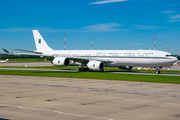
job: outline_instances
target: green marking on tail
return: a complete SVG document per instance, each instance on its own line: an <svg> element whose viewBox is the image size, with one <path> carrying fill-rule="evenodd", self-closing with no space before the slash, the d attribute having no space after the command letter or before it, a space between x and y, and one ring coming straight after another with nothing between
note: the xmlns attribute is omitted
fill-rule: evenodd
<svg viewBox="0 0 180 120"><path fill-rule="evenodd" d="M39 44L41 44L41 39L39 39Z"/></svg>

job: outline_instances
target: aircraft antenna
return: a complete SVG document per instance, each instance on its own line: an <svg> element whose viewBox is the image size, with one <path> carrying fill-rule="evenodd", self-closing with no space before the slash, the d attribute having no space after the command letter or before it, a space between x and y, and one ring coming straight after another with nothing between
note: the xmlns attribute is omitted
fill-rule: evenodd
<svg viewBox="0 0 180 120"><path fill-rule="evenodd" d="M156 37L154 37L154 51L155 49L155 43Z"/></svg>
<svg viewBox="0 0 180 120"><path fill-rule="evenodd" d="M123 48L122 49L123 43L121 43L121 51Z"/></svg>
<svg viewBox="0 0 180 120"><path fill-rule="evenodd" d="M64 33L64 50L66 50L66 35L68 34Z"/></svg>

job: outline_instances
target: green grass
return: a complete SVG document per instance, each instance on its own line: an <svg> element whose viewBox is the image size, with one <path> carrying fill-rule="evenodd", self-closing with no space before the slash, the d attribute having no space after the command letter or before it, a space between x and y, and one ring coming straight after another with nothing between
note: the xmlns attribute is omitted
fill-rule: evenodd
<svg viewBox="0 0 180 120"><path fill-rule="evenodd" d="M135 81L146 82L163 83L169 83L180 84L180 76L170 76L152 75L143 75L125 74L116 74L112 73L96 72L86 72L70 73L66 72L48 71L44 71L26 70L0 70L0 74L3 75L15 75L32 76L38 76L51 77L55 77L72 78L78 78L95 79L111 80L128 81Z"/></svg>
<svg viewBox="0 0 180 120"><path fill-rule="evenodd" d="M45 69L67 69L76 70L76 69L80 67L78 66L63 66L59 67L55 66L45 66L39 67L41 66L35 67L30 66L26 67L24 67L18 66L20 67L14 66L4 66L4 68L30 68ZM130 70L125 70L117 68L105 68L104 71L113 71L111 72L115 71L120 72L126 72ZM141 70L133 69L129 71L134 72L144 72L151 73L155 73L156 70ZM172 70L161 70L160 69L161 73L171 73L180 74L180 71Z"/></svg>

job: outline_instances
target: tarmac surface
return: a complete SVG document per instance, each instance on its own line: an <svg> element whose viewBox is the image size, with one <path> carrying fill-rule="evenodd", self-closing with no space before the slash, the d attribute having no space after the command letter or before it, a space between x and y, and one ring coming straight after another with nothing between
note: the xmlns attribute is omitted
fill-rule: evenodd
<svg viewBox="0 0 180 120"><path fill-rule="evenodd" d="M170 120L180 120L180 84L143 83L145 82L114 81L87 79L60 78L50 77L21 76L20 76L0 75L0 119L7 120L11 119L16 120L27 120L31 119L50 120L105 120Z"/></svg>

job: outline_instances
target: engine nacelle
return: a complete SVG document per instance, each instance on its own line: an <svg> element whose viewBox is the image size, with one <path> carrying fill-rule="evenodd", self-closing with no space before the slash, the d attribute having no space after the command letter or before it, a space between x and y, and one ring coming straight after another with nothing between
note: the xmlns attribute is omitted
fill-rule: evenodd
<svg viewBox="0 0 180 120"><path fill-rule="evenodd" d="M57 57L52 61L52 65L53 64L56 66L68 66L70 62L71 61L67 58L63 57Z"/></svg>
<svg viewBox="0 0 180 120"><path fill-rule="evenodd" d="M104 63L103 63L99 61L89 61L87 65L87 67L91 70L103 70L104 68Z"/></svg>
<svg viewBox="0 0 180 120"><path fill-rule="evenodd" d="M134 67L132 66L121 66L118 68L123 69L130 70Z"/></svg>

